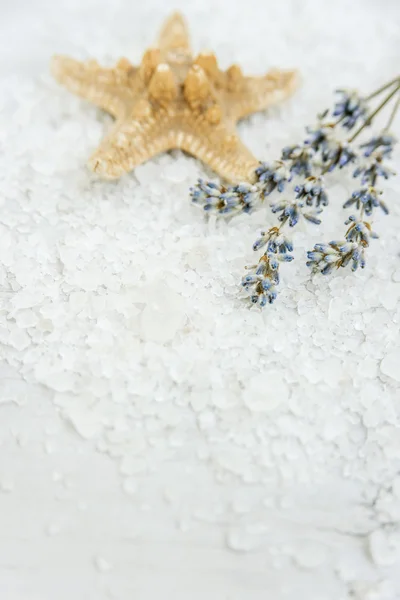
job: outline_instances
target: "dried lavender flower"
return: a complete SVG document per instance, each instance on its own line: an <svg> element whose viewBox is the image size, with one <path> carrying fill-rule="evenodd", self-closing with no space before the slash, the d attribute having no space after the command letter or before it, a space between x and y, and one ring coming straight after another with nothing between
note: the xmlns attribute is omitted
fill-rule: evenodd
<svg viewBox="0 0 400 600"><path fill-rule="evenodd" d="M308 178L311 175L313 166L312 161L314 154L313 150L310 148L297 145L286 147L282 150L282 160L286 161L290 161L290 172L298 176L303 175Z"/></svg>
<svg viewBox="0 0 400 600"><path fill-rule="evenodd" d="M364 156L368 157L372 155L373 152L379 148L386 156L392 153L393 147L397 140L393 135L384 132L380 135L372 138L367 142L359 146L364 149Z"/></svg>
<svg viewBox="0 0 400 600"><path fill-rule="evenodd" d="M369 186L353 192L351 197L344 203L343 207L347 208L355 204L358 210L359 209L363 208L366 215L369 216L371 215L375 207L380 207L386 215L389 211L386 205L380 197L383 192L378 190L375 187Z"/></svg>
<svg viewBox="0 0 400 600"><path fill-rule="evenodd" d="M350 225L347 231L345 236L347 241L352 242L356 242L364 247L369 247L370 238L377 239L378 235L372 231L370 223L357 218L355 215L351 215L345 222L345 225Z"/></svg>
<svg viewBox="0 0 400 600"><path fill-rule="evenodd" d="M269 244L267 250L260 258L258 264L250 267L245 267L251 272L242 278L242 285L248 293L252 303L258 304L262 307L268 303L272 304L277 296L277 287L279 283L279 267L281 262L292 262L293 256L288 253L292 248L291 243L282 242L274 246ZM254 251L258 249L255 243Z"/></svg>
<svg viewBox="0 0 400 600"><path fill-rule="evenodd" d="M357 166L353 174L354 177L361 177L361 184L363 185L374 186L379 177L387 179L397 173L389 167L383 164L385 156L381 151L375 151L370 157L366 159Z"/></svg>
<svg viewBox="0 0 400 600"><path fill-rule="evenodd" d="M287 221L290 227L294 227L298 222L301 216L316 224L320 224L320 219L316 216L322 211L316 209L306 212L303 211L305 203L303 200L282 200L275 203L271 204L271 210L274 214L279 212L278 220L283 224Z"/></svg>
<svg viewBox="0 0 400 600"><path fill-rule="evenodd" d="M279 283L279 273L277 269L272 268L268 254L264 254L261 258L258 264L246 268L251 272L242 278L242 285L250 295L251 302L262 307L268 303L272 304L277 296L277 292L276 287Z"/></svg>
<svg viewBox="0 0 400 600"><path fill-rule="evenodd" d="M313 274L318 273L325 275L330 274L335 268L346 267L351 261L353 272L360 266L364 269L365 263L364 250L358 243L345 241L341 242L333 241L328 244L315 244L314 249L307 253L308 261L307 266L312 269Z"/></svg>
<svg viewBox="0 0 400 600"><path fill-rule="evenodd" d="M260 200L260 189L255 185L244 183L227 187L199 179L197 184L190 190L190 195L193 203L201 206L206 211L211 212L215 212L222 215L228 215L240 212L250 212Z"/></svg>
<svg viewBox="0 0 400 600"><path fill-rule="evenodd" d="M306 205L319 207L320 205L324 206L328 206L328 197L325 191L324 182L322 177L311 176L306 179L303 184L295 187L295 192L297 192L296 198L301 198L305 200Z"/></svg>
<svg viewBox="0 0 400 600"><path fill-rule="evenodd" d="M305 146L307 146L316 152L325 149L331 139L335 123L319 123L318 127L306 127L306 130L309 135L304 142Z"/></svg>
<svg viewBox="0 0 400 600"><path fill-rule="evenodd" d="M303 144L290 145L283 148L280 160L260 163L254 173L255 183L244 183L228 187L200 180L191 190L192 201L207 211L213 211L221 215L227 215L250 211L274 192L285 193L286 197L273 201L270 206L272 213L276 215L278 224L261 233L252 246L254 251L264 250L257 264L248 268L249 273L242 278L242 285L250 296L252 302L262 306L275 300L279 283L280 263L293 261L293 245L283 227L295 227L302 217L313 224L320 224L323 208L329 204L323 176L337 168L342 169L358 160L352 176L361 178L361 185L344 204L344 208L357 208L360 212L359 216L351 215L345 222L347 228L342 241L315 244L314 249L308 253L308 265L314 273L330 273L335 268L351 265L352 270L365 267L365 253L371 239L378 237L372 230L370 223L363 218L372 215L375 208L380 207L386 214L388 210L382 199L382 192L376 188L377 179L387 179L395 173L383 162L390 156L395 139L388 131L400 102L400 78L396 78L366 98L351 90L338 90L339 97L331 111L327 110L318 116L316 127L306 127L307 137ZM353 142L383 108L397 93L399 97L386 128L379 134L360 146L364 159L360 161L360 152L354 147ZM390 93L373 112L369 112L369 101L389 88ZM342 139L337 135L339 129L350 130L359 122L363 123L349 139ZM290 195L289 184L294 176L305 178L294 186Z"/></svg>
<svg viewBox="0 0 400 600"><path fill-rule="evenodd" d="M350 163L355 161L357 155L347 142L341 142L332 138L322 151L322 159L325 166L325 170L329 172L333 171L337 167L342 168Z"/></svg>
<svg viewBox="0 0 400 600"><path fill-rule="evenodd" d="M279 192L283 191L287 182L290 181L290 173L286 164L282 161L274 161L269 163L261 163L255 172L259 182L260 182L264 197L270 195L275 189Z"/></svg>
<svg viewBox="0 0 400 600"><path fill-rule="evenodd" d="M293 251L293 245L291 240L286 236L281 231L278 227L271 227L267 232L261 231L260 236L253 245L253 250L256 251L262 248L267 244L267 252L271 253L284 253Z"/></svg>
<svg viewBox="0 0 400 600"><path fill-rule="evenodd" d="M343 127L349 130L353 128L356 123L365 118L368 110L368 105L365 99L359 95L356 90L336 90L340 97L335 104L332 114L334 116L339 117L339 121Z"/></svg>

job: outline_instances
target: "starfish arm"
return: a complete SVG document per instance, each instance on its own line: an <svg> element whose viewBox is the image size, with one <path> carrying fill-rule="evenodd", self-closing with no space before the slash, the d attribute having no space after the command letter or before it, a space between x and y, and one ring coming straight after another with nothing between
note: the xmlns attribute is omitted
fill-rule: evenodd
<svg viewBox="0 0 400 600"><path fill-rule="evenodd" d="M167 115L162 119L150 117L138 118L117 122L114 127L89 160L89 167L98 174L105 179L115 179L158 154L176 147L173 132L168 126L168 119Z"/></svg>
<svg viewBox="0 0 400 600"><path fill-rule="evenodd" d="M203 119L198 119L194 126L183 130L179 135L178 142L178 147L201 160L221 177L229 182L236 183L244 181L253 181L255 177L255 170L260 163L241 141L234 129L222 123L216 127L209 124Z"/></svg>
<svg viewBox="0 0 400 600"><path fill-rule="evenodd" d="M125 59L121 59L115 68L102 68L94 61L81 62L64 56L54 56L52 62L52 72L55 78L72 92L92 102L115 117L122 117L126 109L126 104L135 92L134 85L134 74L137 70Z"/></svg>
<svg viewBox="0 0 400 600"><path fill-rule="evenodd" d="M277 103L290 96L298 85L298 77L296 71L288 71L272 70L264 76L260 77L240 77L236 82L229 79L229 70L227 76L227 81L223 95L228 114L234 121L245 117L252 113L264 110L270 106Z"/></svg>
<svg viewBox="0 0 400 600"><path fill-rule="evenodd" d="M90 168L105 179L115 179L158 154L175 148L179 148L200 159L223 178L231 182L250 181L254 178L254 172L259 162L243 144L233 129L222 124L216 127L209 124L201 117L189 119L184 123L175 115L170 115L166 112L162 118L140 118L118 122L89 160Z"/></svg>
<svg viewBox="0 0 400 600"><path fill-rule="evenodd" d="M164 23L160 32L157 45L161 52L164 60L174 61L174 60L191 56L191 52L188 28L185 20L181 13L175 11Z"/></svg>

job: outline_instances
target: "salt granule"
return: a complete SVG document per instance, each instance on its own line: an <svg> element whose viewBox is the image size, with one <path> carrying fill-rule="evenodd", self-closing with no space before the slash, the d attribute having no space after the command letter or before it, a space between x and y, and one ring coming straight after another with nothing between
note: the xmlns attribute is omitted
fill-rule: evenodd
<svg viewBox="0 0 400 600"><path fill-rule="evenodd" d="M96 556L94 559L94 563L95 567L99 572L104 573L108 572L112 570L112 566L110 562L103 557L101 556Z"/></svg>
<svg viewBox="0 0 400 600"><path fill-rule="evenodd" d="M400 382L400 346L399 348L385 355L381 363L380 368L383 373L398 382Z"/></svg>

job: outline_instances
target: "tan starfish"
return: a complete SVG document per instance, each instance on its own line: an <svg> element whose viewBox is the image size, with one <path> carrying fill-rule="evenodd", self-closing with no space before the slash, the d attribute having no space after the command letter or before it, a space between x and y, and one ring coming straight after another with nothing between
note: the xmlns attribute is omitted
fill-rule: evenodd
<svg viewBox="0 0 400 600"><path fill-rule="evenodd" d="M225 179L232 181L252 179L258 161L239 139L235 126L238 120L253 112L262 110L291 94L296 85L296 72L273 70L261 77L245 77L239 66L233 65L226 71L219 70L215 54L202 52L194 59L190 49L186 22L179 13L174 13L165 23L160 34L157 47L146 51L139 67L135 67L124 57L113 68L103 68L95 61L80 62L60 55L53 58L52 71L57 80L75 93L89 100L111 114L116 120L114 127L88 162L93 171L106 178L116 178L160 152L179 148L200 159Z"/></svg>

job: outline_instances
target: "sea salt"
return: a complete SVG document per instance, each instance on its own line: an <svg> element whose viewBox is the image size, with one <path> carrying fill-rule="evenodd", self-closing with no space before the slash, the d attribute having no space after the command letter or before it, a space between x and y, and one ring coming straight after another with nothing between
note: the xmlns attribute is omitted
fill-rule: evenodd
<svg viewBox="0 0 400 600"><path fill-rule="evenodd" d="M383 373L399 383L400 381L400 367L399 369L400 361L400 346L398 349L388 353L384 357L381 363L380 368Z"/></svg>
<svg viewBox="0 0 400 600"><path fill-rule="evenodd" d="M0 445L13 444L10 456L19 465L2 480L2 501L19 506L28 483L33 507L42 505L47 519L29 526L45 529L51 507L40 498L45 483L23 473L26 456L33 458L75 526L83 515L94 529L100 514L94 508L119 493L116 503L154 522L154 538L141 537L145 544L159 543L159 532L175 523L192 523L190 516L201 509L208 519L187 531L187 563L196 555L200 576L208 588L197 590L199 597L244 595L234 587L241 580L249 597L282 591L290 574L295 596L337 598L353 590L356 600L394 600L400 592L396 579L398 539L385 523L398 527L400 313L399 308L400 177L384 182L391 215L373 220L379 238L368 247L366 268L354 274L341 269L330 277L310 277L304 253L316 243L343 235L345 214L340 207L355 185L351 173L339 184L334 173L326 178L331 203L319 228L306 227L295 236L295 261L282 267L281 296L262 312L240 300L239 284L244 268L256 259L251 246L257 234L275 222L267 204L261 210L226 221L205 214L189 203L188 190L198 177L214 177L200 162L181 152L160 154L117 181L105 182L87 170L84 162L111 126L112 119L55 84L43 62L55 52L112 59L126 52L135 63L161 20L158 4L143 12L127 3L109 4L99 0L94 11L78 2L63 12L55 27L39 14L34 3L27 3L17 27L3 25L3 44L8 50L1 65L0 110L1 181L0 242L0 368L2 424ZM260 160L278 159L283 146L304 140L304 126L330 104L335 87L358 87L367 94L398 72L396 3L330 3L279 3L229 3L224 0L210 20L207 4L186 5L196 54L201 41L215 49L224 70L234 58L247 73L262 74L272 64L300 68L304 84L296 96L268 113L247 118L239 130ZM115 470L121 485L109 478L87 499L83 493L91 453ZM113 547L121 553L121 564L131 565L131 550L116 541L108 556L92 559L97 570L106 573L115 562ZM48 442L48 417L41 413L33 391L51 399L52 418L61 424ZM281 571L270 578L269 546L291 546L292 554L274 556ZM69 480L62 458L74 452L79 476ZM8 530L14 566L34 564L22 555ZM150 595L137 578L127 594L118 588L115 597ZM250 560L224 563L223 544L233 553L251 553ZM43 590L33 589L41 573L23 573L34 596L43 597ZM216 580L205 575L213 570L225 573L223 589L211 589ZM352 580L339 581L336 566L346 563ZM180 539L163 538L163 552L178 546ZM17 32L25 36L30 60L25 60ZM255 521L271 526L271 533L250 529ZM158 509L165 487L173 501ZM380 580L393 578L391 597ZM27 553L32 545L28 528L25 534ZM369 559L365 554L363 540L368 539ZM357 588L353 580L369 579ZM119 525L111 522L108 537ZM400 163L398 147L392 161ZM2 371L3 362L15 372ZM398 138L398 120L392 124Z"/></svg>

